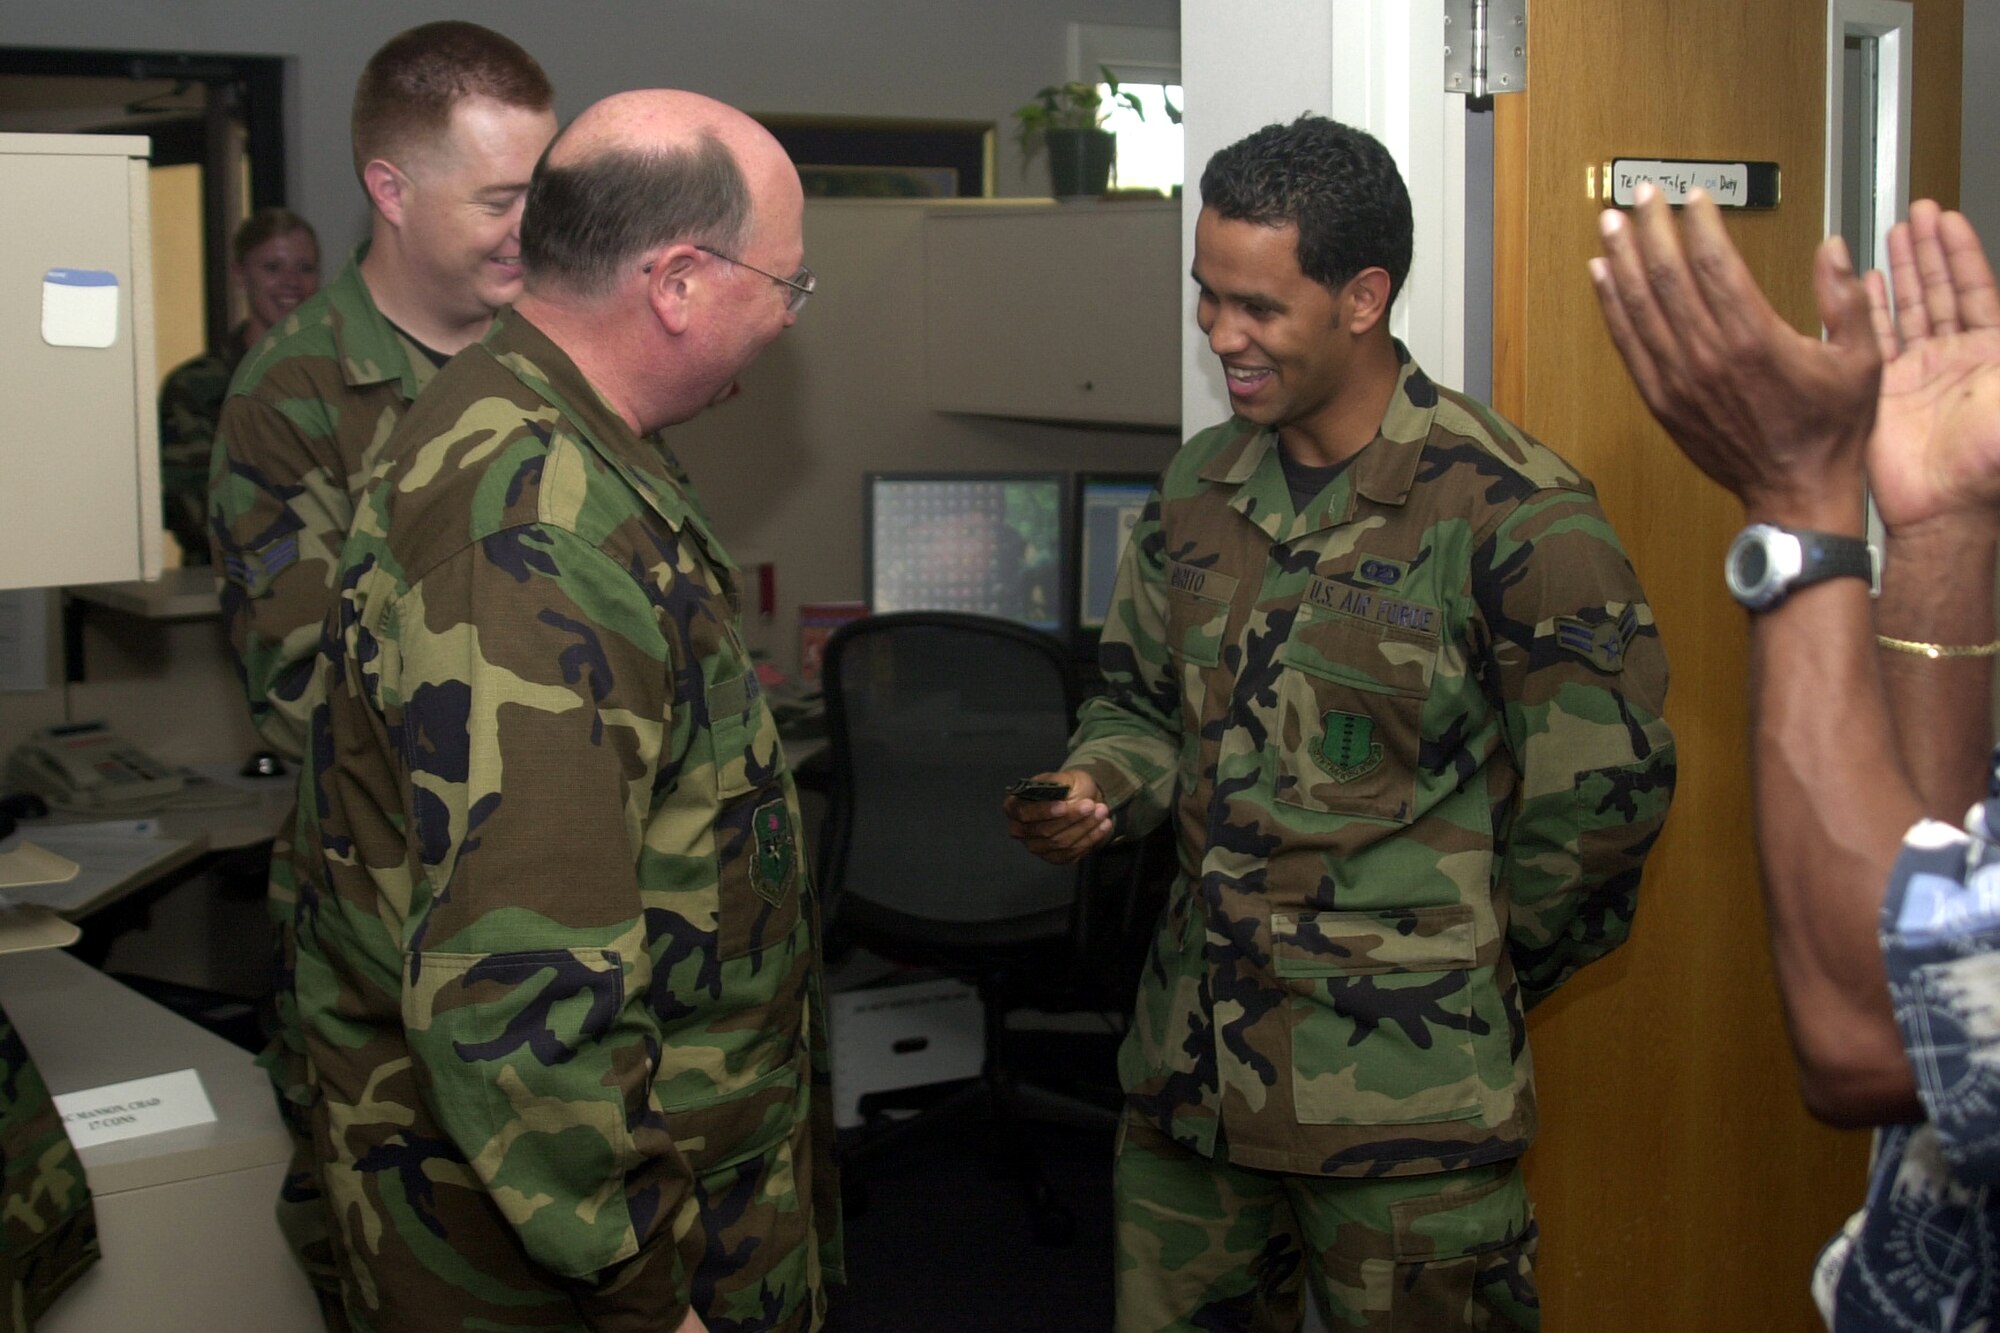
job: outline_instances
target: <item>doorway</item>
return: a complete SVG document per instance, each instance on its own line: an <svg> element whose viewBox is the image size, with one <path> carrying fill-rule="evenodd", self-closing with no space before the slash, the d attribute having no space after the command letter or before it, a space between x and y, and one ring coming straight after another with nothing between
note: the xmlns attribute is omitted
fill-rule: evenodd
<svg viewBox="0 0 2000 1333"><path fill-rule="evenodd" d="M143 135L150 138L156 364L162 379L182 362L220 344L240 313L232 310L228 272L229 244L238 223L256 208L285 203L281 58L196 55L154 52L0 48L0 131Z"/></svg>

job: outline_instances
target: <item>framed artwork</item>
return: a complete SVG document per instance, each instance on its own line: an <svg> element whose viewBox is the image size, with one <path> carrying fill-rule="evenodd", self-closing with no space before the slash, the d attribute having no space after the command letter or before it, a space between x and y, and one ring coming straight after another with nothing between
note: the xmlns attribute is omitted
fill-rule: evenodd
<svg viewBox="0 0 2000 1333"><path fill-rule="evenodd" d="M799 170L807 198L914 198L991 197L993 188L995 126L987 122L763 116L759 118L785 148Z"/></svg>

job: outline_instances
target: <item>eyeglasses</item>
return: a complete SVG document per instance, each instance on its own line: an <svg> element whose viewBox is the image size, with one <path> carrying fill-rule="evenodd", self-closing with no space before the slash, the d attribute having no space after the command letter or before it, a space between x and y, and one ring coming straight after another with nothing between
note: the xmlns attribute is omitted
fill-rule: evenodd
<svg viewBox="0 0 2000 1333"><path fill-rule="evenodd" d="M737 258L706 246L696 245L698 250L771 279L791 289L788 295L787 312L796 316L816 290L816 277L809 267L801 266L793 277L787 278L749 264Z"/></svg>

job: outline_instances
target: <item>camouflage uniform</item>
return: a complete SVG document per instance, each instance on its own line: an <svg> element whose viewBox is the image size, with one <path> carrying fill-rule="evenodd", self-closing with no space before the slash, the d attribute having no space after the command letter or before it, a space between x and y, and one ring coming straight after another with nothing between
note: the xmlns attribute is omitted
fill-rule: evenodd
<svg viewBox="0 0 2000 1333"><path fill-rule="evenodd" d="M210 535L222 574L222 608L255 726L268 743L295 760L303 754L314 658L355 503L392 429L431 376L434 363L380 314L359 272L364 244L333 282L300 305L252 351L223 407L209 474ZM337 1328L339 1287L305 1119L311 1093L296 1016L290 1009L290 928L294 895L288 837L278 837L272 850L269 900L278 942L278 1035L262 1056L295 1139L294 1159L280 1195L280 1222Z"/></svg>
<svg viewBox="0 0 2000 1333"><path fill-rule="evenodd" d="M434 371L431 361L380 314L359 272L364 244L334 281L299 306L260 343L238 374L224 407L209 472L210 536L224 578L223 611L256 728L266 741L290 758L304 755L306 723L314 703L308 689L322 624L334 598L334 579L359 493L376 467L384 442Z"/></svg>
<svg viewBox="0 0 2000 1333"><path fill-rule="evenodd" d="M836 1235L815 917L800 846L797 796L738 626L737 576L659 439L638 439L555 345L519 315L504 315L484 344L459 354L403 422L384 474L364 497L341 574L342 602L319 665L325 690L300 803L297 999L320 1096L314 1122L342 1248L349 1321L365 1329L674 1329L691 1304L713 1331L816 1327Z"/></svg>
<svg viewBox="0 0 2000 1333"><path fill-rule="evenodd" d="M1298 515L1294 513L1273 433L1236 421L1199 434L1176 455L1131 537L1102 644L1106 694L1086 706L1066 764L1090 771L1129 836L1174 819L1181 868L1143 977L1121 1063L1129 1117L1189 1152L1251 1170L1330 1178L1415 1177L1411 1191L1453 1190L1452 1173L1518 1158L1536 1123L1523 1014L1576 970L1625 939L1643 861L1665 816L1674 774L1672 737L1660 716L1668 674L1651 611L1587 481L1481 404L1434 387L1398 344L1402 371L1379 435ZM1122 1296L1148 1286L1142 1224L1125 1218ZM1531 1245L1525 1201L1469 1246Z"/></svg>
<svg viewBox="0 0 2000 1333"><path fill-rule="evenodd" d="M167 375L159 395L159 441L162 475L163 523L180 546L184 565L206 565L211 561L207 527L209 471L217 425L230 380L246 352L247 324L240 324L229 333L220 352L209 352L184 362Z"/></svg>
<svg viewBox="0 0 2000 1333"><path fill-rule="evenodd" d="M83 1169L43 1081L18 1032L4 1011L0 1011L0 1295L7 1303L0 1310L0 1333L26 1333L50 1303L101 1257L94 1213Z"/></svg>

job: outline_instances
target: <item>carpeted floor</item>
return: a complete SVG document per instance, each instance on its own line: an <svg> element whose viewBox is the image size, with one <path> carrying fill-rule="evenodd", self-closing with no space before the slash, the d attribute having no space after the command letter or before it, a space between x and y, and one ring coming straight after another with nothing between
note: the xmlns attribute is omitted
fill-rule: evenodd
<svg viewBox="0 0 2000 1333"><path fill-rule="evenodd" d="M1111 1168L1115 1128L1108 1115L1102 1124L1035 1122L1027 1127L1035 1161L1056 1202L1075 1219L1074 1236L1059 1246L1038 1241L1026 1186L1010 1168L1001 1132L994 1122L974 1113L942 1119L850 1169L846 1231L849 1283L832 1291L829 1333L1104 1333L1112 1327L1112 1249ZM1110 1108L1118 1105L1113 1064L1116 1040L1104 1035L1013 1033L1030 1058L1013 1065L1041 1084Z"/></svg>
<svg viewBox="0 0 2000 1333"><path fill-rule="evenodd" d="M846 1226L849 1284L833 1289L828 1333L1096 1333L1112 1325L1111 1127L1035 1126L1037 1154L1045 1179L1078 1224L1069 1244L1052 1248L1035 1240L1024 1188L1004 1171L991 1125L965 1121L958 1129L929 1133L868 1164L865 1176L866 1208L850 1211Z"/></svg>

